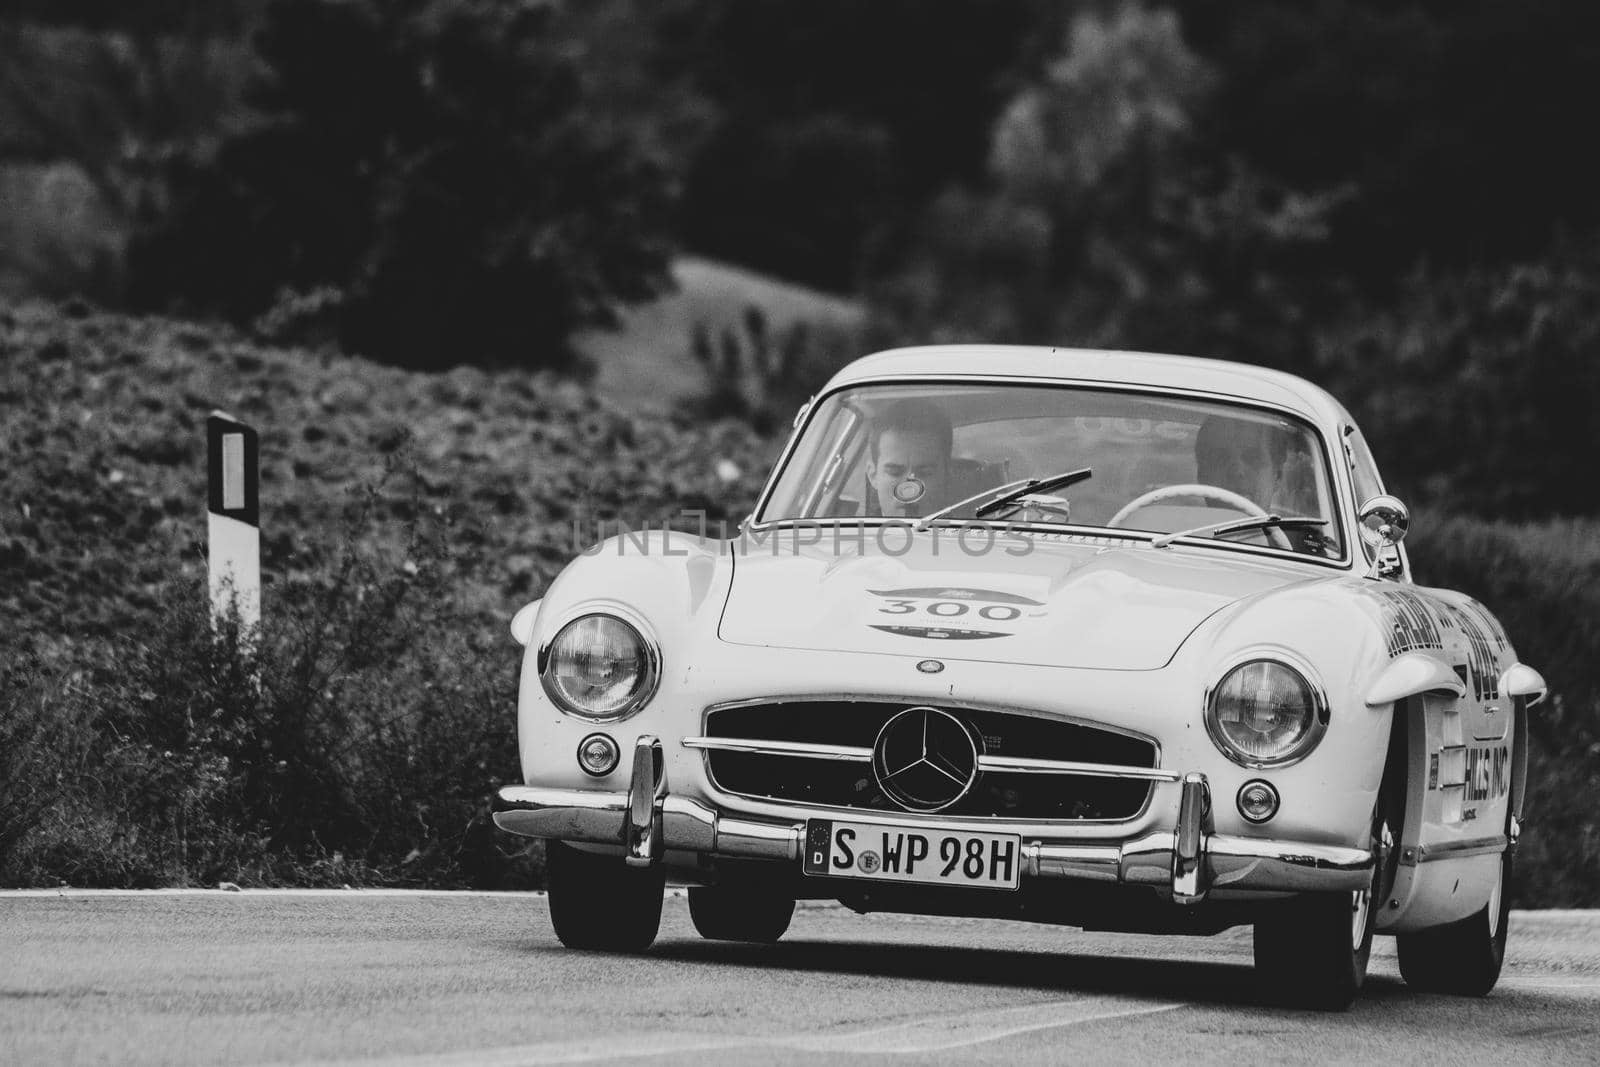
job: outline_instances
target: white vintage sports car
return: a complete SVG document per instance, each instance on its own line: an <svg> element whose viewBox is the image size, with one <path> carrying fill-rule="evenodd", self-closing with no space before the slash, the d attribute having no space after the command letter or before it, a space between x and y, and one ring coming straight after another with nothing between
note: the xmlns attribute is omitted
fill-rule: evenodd
<svg viewBox="0 0 1600 1067"><path fill-rule="evenodd" d="M1253 925L1256 965L1269 988L1305 1005L1345 1008L1362 986L1374 933L1396 935L1404 979L1417 988L1482 996L1501 970L1526 765L1526 712L1546 691L1487 609L1460 593L1414 586L1403 546L1409 513L1385 492L1366 444L1345 408L1321 389L1290 375L1218 361L1131 353L964 345L883 352L848 365L808 405L754 512L730 539L656 530L619 535L586 551L511 623L525 647L518 714L523 784L499 791L495 819L505 831L547 840L550 911L559 940L572 947L643 951L657 934L665 881L688 884L691 918L704 937L771 943L787 930L797 898L833 898L856 910L1016 918L1105 930L1203 934Z"/></svg>

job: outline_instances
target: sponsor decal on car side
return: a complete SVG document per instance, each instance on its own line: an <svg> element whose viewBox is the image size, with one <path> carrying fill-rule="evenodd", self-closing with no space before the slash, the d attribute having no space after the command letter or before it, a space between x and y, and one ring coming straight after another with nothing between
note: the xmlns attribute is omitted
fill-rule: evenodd
<svg viewBox="0 0 1600 1067"><path fill-rule="evenodd" d="M1382 605L1382 623L1386 632L1387 651L1391 659L1409 652L1423 650L1443 650L1444 646L1438 617L1429 601L1414 591L1403 589L1372 590L1369 595L1376 597Z"/></svg>

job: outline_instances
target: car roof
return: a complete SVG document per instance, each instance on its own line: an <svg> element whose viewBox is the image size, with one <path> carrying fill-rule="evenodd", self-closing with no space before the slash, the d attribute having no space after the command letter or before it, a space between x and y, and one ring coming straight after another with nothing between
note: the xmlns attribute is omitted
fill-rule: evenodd
<svg viewBox="0 0 1600 1067"><path fill-rule="evenodd" d="M887 378L1004 377L1174 388L1266 403L1294 412L1336 434L1339 424L1351 421L1343 406L1322 388L1294 375L1253 365L1195 357L1138 352L1033 346L968 344L899 348L865 356L844 367L831 379L825 391L865 380Z"/></svg>

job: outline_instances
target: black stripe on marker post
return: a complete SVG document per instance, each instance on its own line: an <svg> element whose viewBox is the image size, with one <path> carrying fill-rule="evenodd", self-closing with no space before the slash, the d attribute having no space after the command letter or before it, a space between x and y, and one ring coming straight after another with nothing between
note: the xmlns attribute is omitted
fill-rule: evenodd
<svg viewBox="0 0 1600 1067"><path fill-rule="evenodd" d="M214 514L235 519L259 528L259 481L257 432L218 413L207 418L208 488L208 510Z"/></svg>

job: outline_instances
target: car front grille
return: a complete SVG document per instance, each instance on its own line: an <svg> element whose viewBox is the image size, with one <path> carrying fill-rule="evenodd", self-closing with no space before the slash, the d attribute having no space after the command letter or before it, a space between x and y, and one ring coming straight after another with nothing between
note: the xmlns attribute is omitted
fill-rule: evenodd
<svg viewBox="0 0 1600 1067"><path fill-rule="evenodd" d="M1016 820L1127 820L1144 810L1153 783L1146 780L1067 773L1033 773L987 770L980 773L970 793L942 813L959 817L992 817ZM707 749L709 774L719 790L758 799L885 812L905 810L881 790L870 763L831 760L784 754ZM1157 747L1149 740L1047 716L1006 711L944 707L981 737L984 756L1022 757L1144 768L1157 767ZM871 748L887 720L912 704L836 700L759 703L711 709L705 722L708 739L725 738Z"/></svg>

